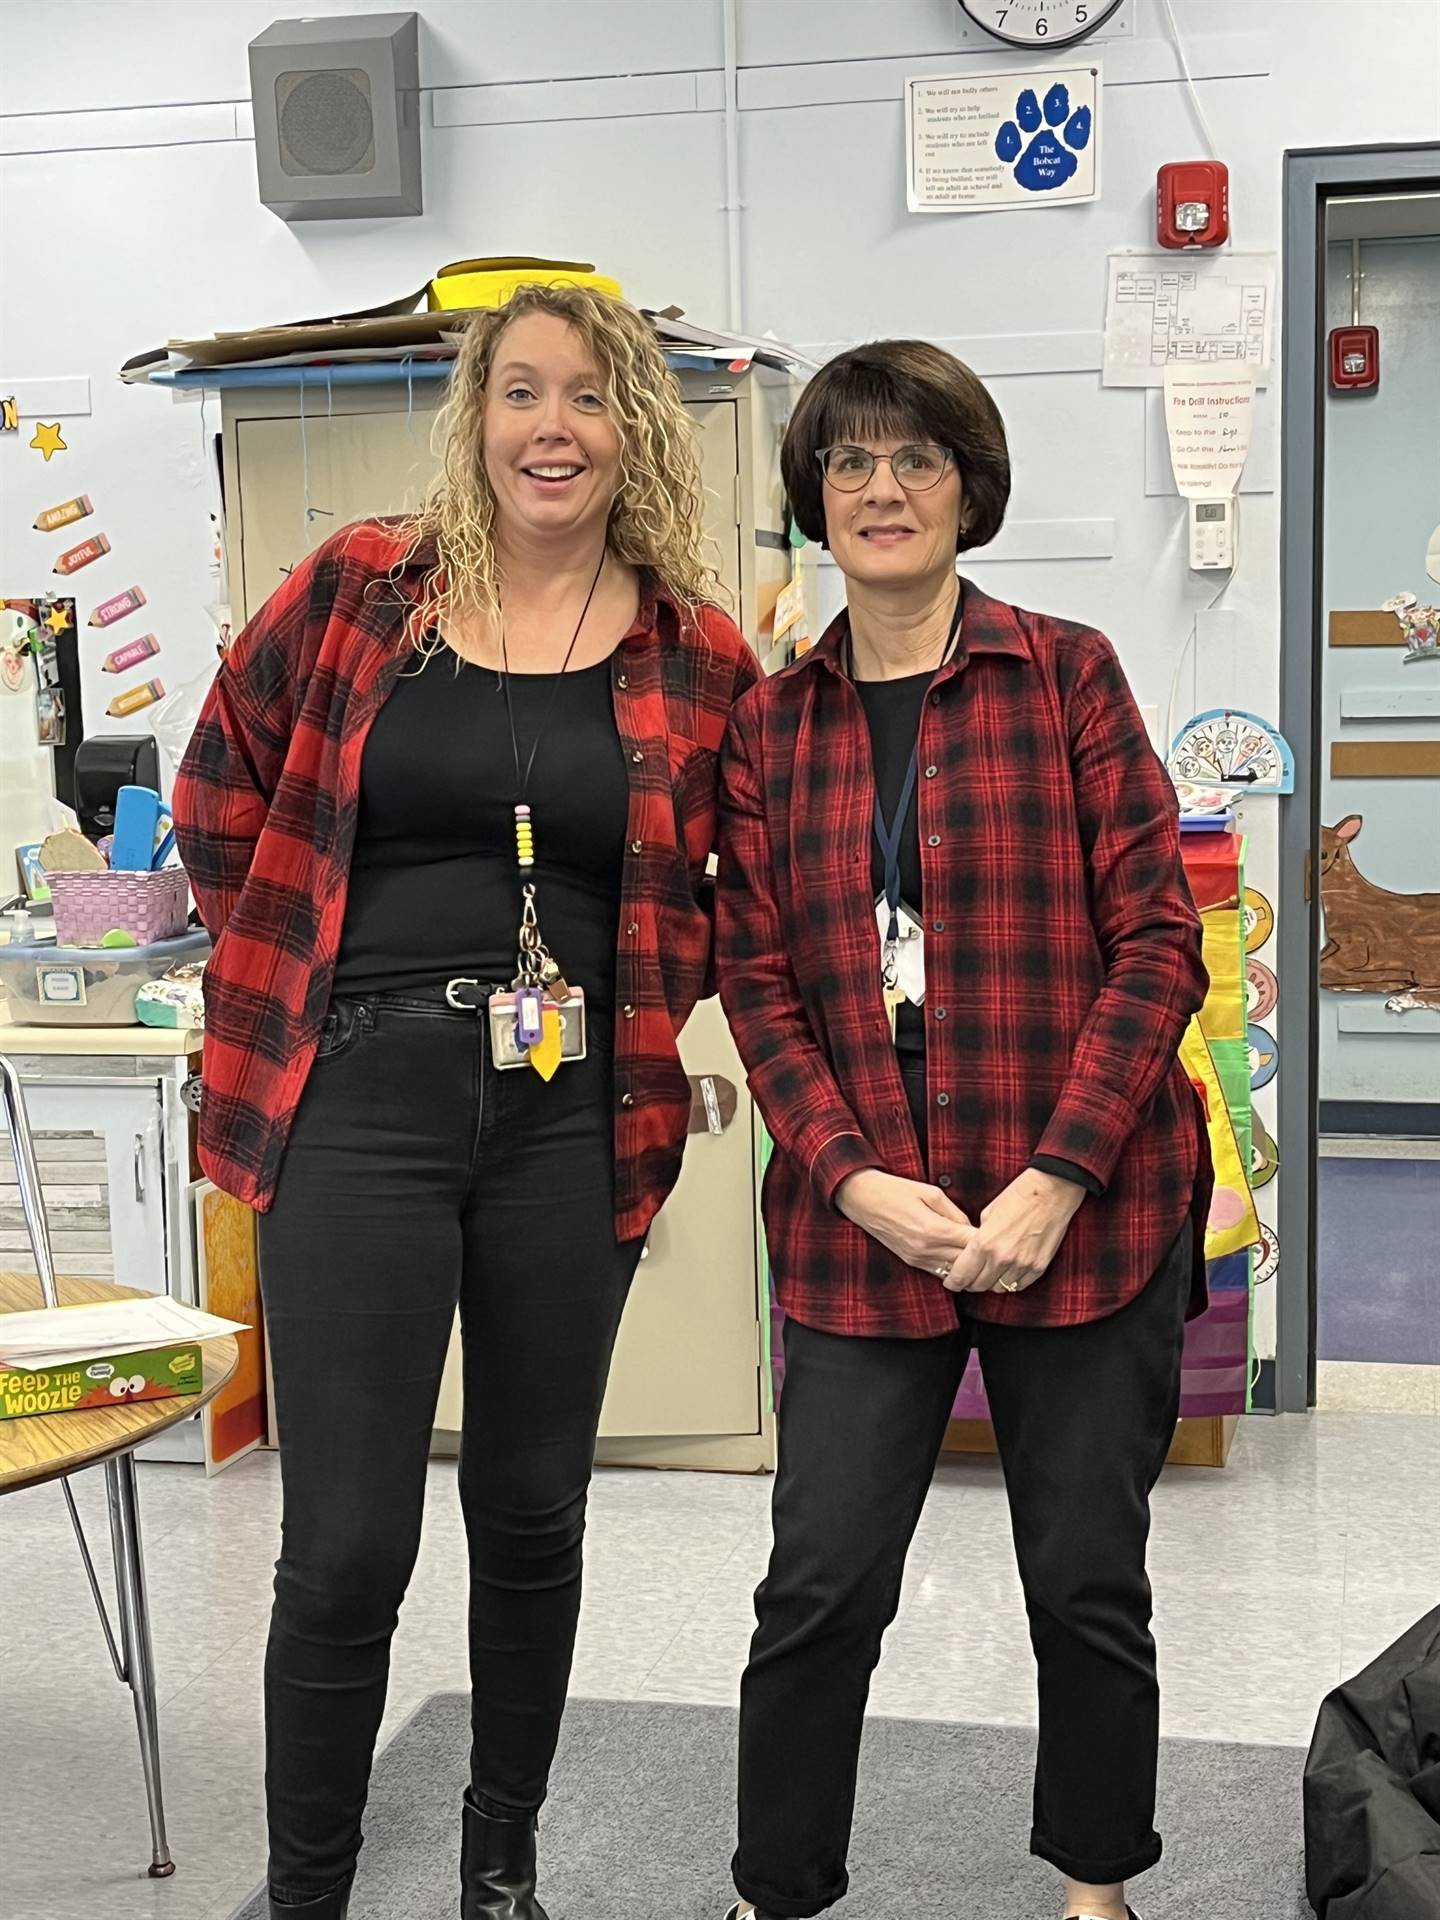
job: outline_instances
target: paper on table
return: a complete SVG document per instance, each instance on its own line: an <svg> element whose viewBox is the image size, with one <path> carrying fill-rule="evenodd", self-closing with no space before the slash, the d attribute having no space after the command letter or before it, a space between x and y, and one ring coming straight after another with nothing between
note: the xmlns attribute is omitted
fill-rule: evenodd
<svg viewBox="0 0 1440 1920"><path fill-rule="evenodd" d="M19 1312L0 1316L0 1363L18 1371L32 1371L105 1355L145 1351L246 1331L242 1325L201 1311L162 1295Z"/></svg>

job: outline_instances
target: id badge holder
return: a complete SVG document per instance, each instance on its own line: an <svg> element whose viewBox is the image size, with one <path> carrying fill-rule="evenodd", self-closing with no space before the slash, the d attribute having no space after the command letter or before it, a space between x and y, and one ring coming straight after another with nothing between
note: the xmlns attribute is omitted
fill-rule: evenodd
<svg viewBox="0 0 1440 1920"><path fill-rule="evenodd" d="M896 915L899 937L892 947L888 941L889 911L883 895L876 902L876 916L881 955L882 983L890 994L915 1006L923 1005L926 990L923 923L920 916L901 902Z"/></svg>
<svg viewBox="0 0 1440 1920"><path fill-rule="evenodd" d="M535 991L529 989L492 995L488 1002L492 1062L498 1070L511 1070L533 1066L531 1047L520 1040L520 1024L523 1010L528 1020L531 1008L521 1006ZM547 991L540 995L540 1012L544 1028L558 1022L560 1047L557 1065L583 1060L587 1054L585 998L583 989L572 988L567 999L560 1001Z"/></svg>

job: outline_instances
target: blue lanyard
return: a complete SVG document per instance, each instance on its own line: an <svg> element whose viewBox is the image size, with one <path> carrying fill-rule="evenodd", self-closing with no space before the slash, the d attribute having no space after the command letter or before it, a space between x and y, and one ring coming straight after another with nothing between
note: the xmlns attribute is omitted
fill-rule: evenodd
<svg viewBox="0 0 1440 1920"><path fill-rule="evenodd" d="M918 780L918 739L912 751L904 781L892 821L887 825L877 790L874 800L873 831L883 859L884 895L889 914L886 943L893 946L899 939L898 911L901 900L899 856L904 827ZM950 660L961 624L963 608L963 591L959 591L941 666ZM847 636L851 676L853 680L853 654Z"/></svg>

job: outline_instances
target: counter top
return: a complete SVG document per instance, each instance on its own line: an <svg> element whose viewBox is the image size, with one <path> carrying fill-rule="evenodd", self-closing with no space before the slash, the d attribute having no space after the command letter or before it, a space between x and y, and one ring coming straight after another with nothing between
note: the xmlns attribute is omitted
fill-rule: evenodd
<svg viewBox="0 0 1440 1920"><path fill-rule="evenodd" d="M69 1057L102 1056L181 1057L200 1050L204 1039L202 1030L158 1028L142 1025L98 1026L21 1024L12 1022L8 1005L0 998L0 1052L13 1055Z"/></svg>

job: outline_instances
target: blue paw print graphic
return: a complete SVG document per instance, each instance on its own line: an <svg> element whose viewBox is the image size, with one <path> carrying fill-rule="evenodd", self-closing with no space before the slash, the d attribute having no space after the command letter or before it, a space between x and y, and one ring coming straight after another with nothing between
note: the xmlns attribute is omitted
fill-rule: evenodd
<svg viewBox="0 0 1440 1920"><path fill-rule="evenodd" d="M1057 81L1044 96L1043 108L1033 89L1026 88L1018 95L1014 119L1005 121L999 129L995 144L997 156L1008 166L1013 164L1013 177L1018 185L1032 192L1048 192L1068 182L1077 170L1076 154L1087 147L1093 129L1091 108L1081 105L1072 114L1068 87Z"/></svg>

